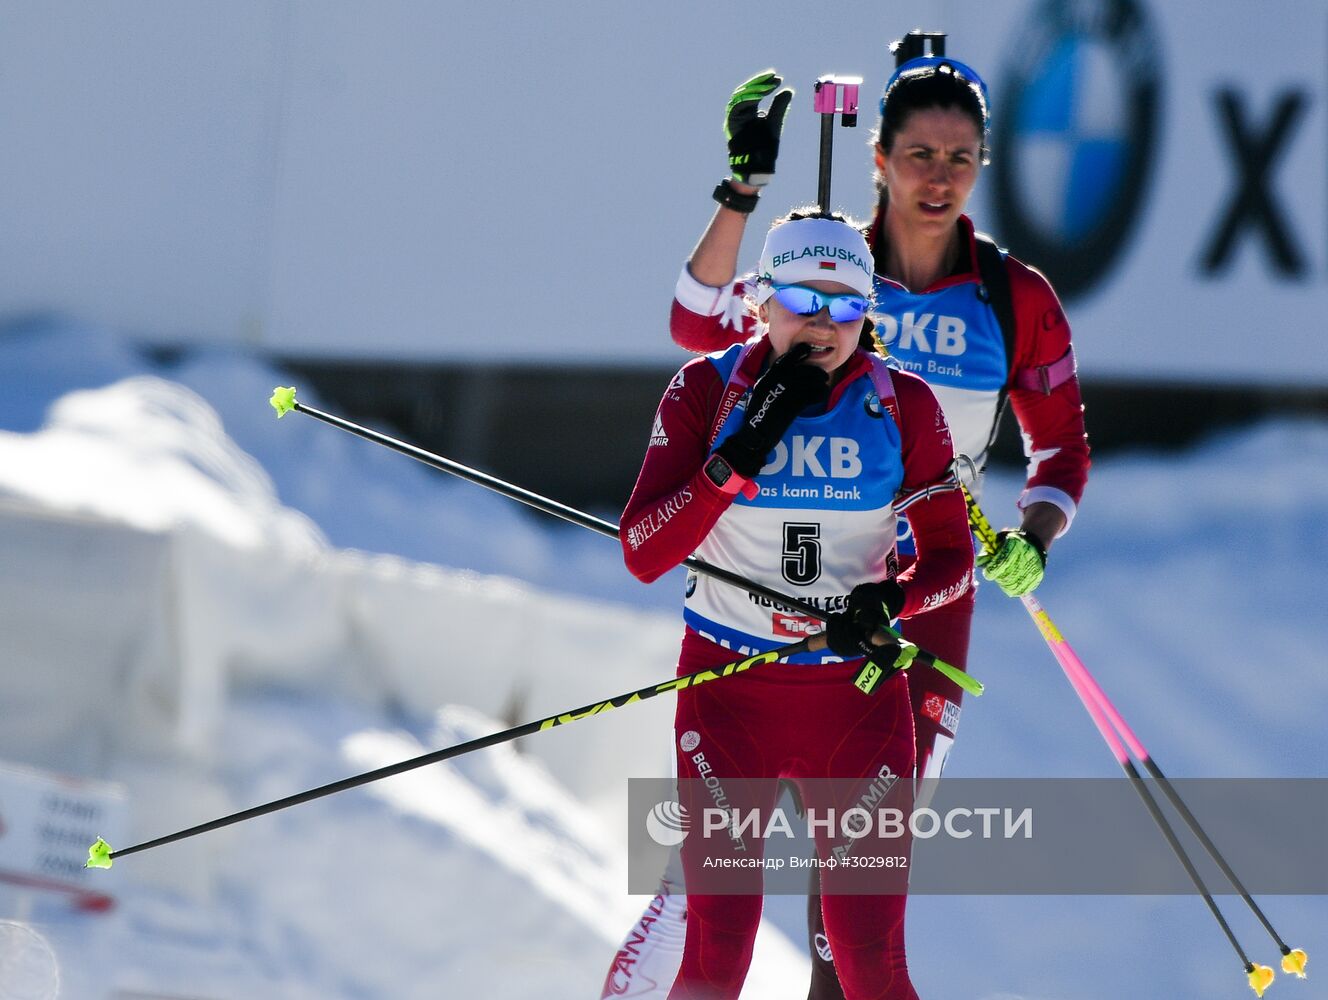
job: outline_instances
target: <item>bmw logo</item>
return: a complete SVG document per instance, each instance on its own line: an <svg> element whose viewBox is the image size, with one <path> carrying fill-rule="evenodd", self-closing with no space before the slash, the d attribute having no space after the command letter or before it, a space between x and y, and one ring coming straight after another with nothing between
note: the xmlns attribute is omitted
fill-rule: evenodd
<svg viewBox="0 0 1328 1000"><path fill-rule="evenodd" d="M874 389L870 389L867 394L864 403L865 412L870 416L879 419L883 416L883 408L879 396Z"/></svg>
<svg viewBox="0 0 1328 1000"><path fill-rule="evenodd" d="M993 115L993 179L998 233L1018 255L1045 269L1057 289L1066 299L1087 291L1103 277L1122 250L1139 215L1154 152L1161 84L1159 44L1141 0L1040 0L1031 13L1011 51L1017 53L1001 87L1000 105Z"/></svg>

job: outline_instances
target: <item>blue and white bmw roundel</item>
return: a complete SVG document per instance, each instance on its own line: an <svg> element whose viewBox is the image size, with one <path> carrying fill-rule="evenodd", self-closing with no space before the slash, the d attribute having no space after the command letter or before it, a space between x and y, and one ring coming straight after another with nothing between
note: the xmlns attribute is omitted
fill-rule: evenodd
<svg viewBox="0 0 1328 1000"><path fill-rule="evenodd" d="M998 233L1017 255L1044 268L1066 298L1087 290L1105 274L1125 244L1141 206L1153 153L1161 75L1158 45L1141 0L1045 0L1037 6L1010 48L1017 55L999 90L1001 109L994 117L993 164Z"/></svg>

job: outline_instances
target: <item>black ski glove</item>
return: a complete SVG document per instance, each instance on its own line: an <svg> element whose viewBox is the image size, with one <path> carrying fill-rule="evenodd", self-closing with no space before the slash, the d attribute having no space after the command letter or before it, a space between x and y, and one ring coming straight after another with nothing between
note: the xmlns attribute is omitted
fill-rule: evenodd
<svg viewBox="0 0 1328 1000"><path fill-rule="evenodd" d="M889 625L904 605L904 592L897 582L890 580L877 583L867 583L856 586L849 596L847 610L829 616L826 625L826 638L829 649L838 655L848 657L868 656L878 663L885 663L879 656L883 653L893 663L900 649L895 643L880 648L872 644L871 638L878 630Z"/></svg>
<svg viewBox="0 0 1328 1000"><path fill-rule="evenodd" d="M810 344L800 343L774 362L753 388L743 424L715 449L738 474L748 479L755 478L778 443L792 423L805 408L824 401L828 396L828 373L817 366L804 363L811 353Z"/></svg>
<svg viewBox="0 0 1328 1000"><path fill-rule="evenodd" d="M767 112L759 112L759 103L780 86L783 79L772 71L766 71L742 83L730 98L726 111L725 136L728 143L730 171L736 179L754 187L765 186L774 175L782 128L789 103L793 95L792 89L784 89L775 94Z"/></svg>
<svg viewBox="0 0 1328 1000"><path fill-rule="evenodd" d="M850 594L847 609L857 622L873 629L884 627L897 618L905 603L905 595L903 589L894 579L873 583L866 583L856 586Z"/></svg>

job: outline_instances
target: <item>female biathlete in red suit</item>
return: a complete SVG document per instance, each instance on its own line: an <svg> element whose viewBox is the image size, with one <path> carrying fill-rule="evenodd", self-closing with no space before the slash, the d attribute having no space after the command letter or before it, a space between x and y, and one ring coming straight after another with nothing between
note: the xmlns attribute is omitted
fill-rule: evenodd
<svg viewBox="0 0 1328 1000"><path fill-rule="evenodd" d="M780 779L798 785L809 812L836 806L815 778L868 783L881 774L911 775L914 752L912 716L904 674L897 674L874 696L865 696L851 683L866 655L887 669L896 662L900 647L870 645L880 625L942 606L966 594L972 574L972 549L961 492L946 482L954 453L949 431L935 396L920 378L890 369L858 344L872 287L870 252L859 229L830 217L794 217L771 228L753 296L761 336L685 366L671 382L658 410L644 464L621 523L627 567L650 582L691 554L827 610L829 650L680 691L675 726L681 801L691 815L701 816L706 792L690 792L701 778L730 798L768 809L774 805ZM685 947L670 998L736 998L742 989L761 912L760 873L740 892L708 892L694 835L681 848L688 891ZM904 895L841 895L832 871L823 883L824 925L847 997L914 1000L904 955ZM689 580L679 673L688 673L785 644L811 621L791 623L789 612L704 576ZM917 553L908 570L896 573L894 500L903 495L922 496L908 507ZM817 833L819 854L825 858L836 845L825 830ZM790 530L798 536L790 559Z"/></svg>

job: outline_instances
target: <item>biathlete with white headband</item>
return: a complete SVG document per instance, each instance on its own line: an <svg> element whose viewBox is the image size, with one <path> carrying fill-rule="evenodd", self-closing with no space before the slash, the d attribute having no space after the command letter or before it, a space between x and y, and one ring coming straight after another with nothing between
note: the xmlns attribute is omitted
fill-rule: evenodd
<svg viewBox="0 0 1328 1000"><path fill-rule="evenodd" d="M809 813L844 807L817 779L839 779L858 790L881 775L908 776L914 769L914 744L907 682L900 672L867 697L852 682L866 658L887 670L906 655L897 644L872 645L878 627L961 598L972 579L973 551L962 493L945 486L953 456L951 435L936 397L919 377L888 368L881 357L860 347L862 324L873 289L870 251L859 227L834 218L793 216L770 229L751 296L759 337L683 366L661 400L644 463L621 522L625 562L636 577L650 582L692 554L828 611L828 650L679 691L675 728L680 802L695 817L709 804L695 788L701 778L766 813L775 804L780 779L798 786ZM687 892L685 945L669 998L738 998L749 965L762 907L759 869L743 892L706 892L703 852L692 835L681 846ZM859 895L839 892L858 873L830 869L823 878L824 925L848 997L916 1000L904 957L904 894ZM774 649L819 628L818 622L753 599L739 588L702 576L688 579L679 674L722 665L753 651ZM895 499L920 494L908 509L917 553L906 571L897 571ZM632 968L617 961L606 985L607 995L631 995ZM818 854L826 859L838 844L827 829L816 831Z"/></svg>
<svg viewBox="0 0 1328 1000"><path fill-rule="evenodd" d="M964 210L988 156L989 101L986 86L973 68L939 54L924 55L925 35L912 33L893 47L898 65L884 89L874 147L878 201L866 233L871 247L875 298L864 343L876 342L904 369L928 381L944 409L958 454L969 456L977 477L968 483L976 496L1004 403L1009 402L1022 433L1028 465L1018 528L1001 532L999 550L983 563L984 575L1014 597L1034 590L1043 577L1048 549L1069 528L1086 484L1089 453L1068 322L1047 278L976 234ZM741 84L728 103L726 125L732 175L714 190L719 206L678 279L670 320L671 337L681 346L704 354L744 341L760 328L751 304L753 278L735 279L740 242L761 190L774 175L782 123L792 94L773 71ZM963 693L958 686L933 671L909 675L919 778L939 777L956 736ZM967 663L974 594L972 589L944 606L905 619L901 626L905 637L962 669ZM842 998L830 946L821 926L821 907L814 892L808 902L813 971L810 1000ZM670 926L661 920L638 946L635 960L667 980L672 953ZM674 871L665 880L668 917L682 920L687 901ZM907 514L900 519L899 553L901 570L913 561L916 526ZM664 996L640 985L626 996ZM773 94L767 113L758 111L760 102Z"/></svg>

